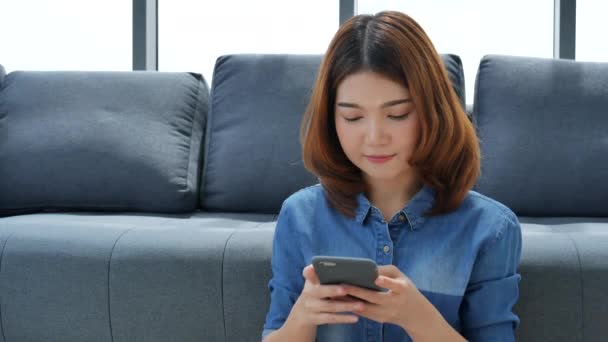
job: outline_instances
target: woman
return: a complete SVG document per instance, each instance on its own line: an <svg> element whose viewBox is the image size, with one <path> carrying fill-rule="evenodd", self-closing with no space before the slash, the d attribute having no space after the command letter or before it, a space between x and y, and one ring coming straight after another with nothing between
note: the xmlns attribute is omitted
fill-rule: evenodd
<svg viewBox="0 0 608 342"><path fill-rule="evenodd" d="M271 302L263 333L264 341L470 341L512 341L519 321L512 308L518 297L519 276L517 269L521 253L521 230L516 216L504 205L471 190L479 174L480 154L475 132L451 86L441 60L423 29L411 18L399 12L382 12L375 15L359 15L348 20L335 35L323 60L302 127L303 160L307 168L319 178L320 184L296 192L284 202L276 227L272 256ZM371 258L380 266L376 284L387 291L377 292L348 285L321 285L310 263L314 255L328 255Z"/></svg>

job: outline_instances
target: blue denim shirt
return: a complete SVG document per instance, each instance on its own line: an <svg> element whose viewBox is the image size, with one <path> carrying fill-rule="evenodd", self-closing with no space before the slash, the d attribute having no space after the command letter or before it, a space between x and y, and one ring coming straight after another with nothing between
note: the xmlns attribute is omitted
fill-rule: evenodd
<svg viewBox="0 0 608 342"><path fill-rule="evenodd" d="M363 194L357 195L358 205L355 218L348 218L329 205L321 185L316 185L299 191L288 198L283 204L275 230L272 254L272 266L273 276L269 283L271 302L262 334L262 338L282 326L303 289L304 281L302 271L315 255L362 257L373 259L379 265L393 264L409 277L420 291L438 310L449 324L470 341L514 341L514 333L520 319L511 311L519 296L518 287L520 276L517 272L521 254L521 232L518 220L512 211L498 202L473 191L469 192L460 206L450 213L431 217L424 214L432 207L435 193L432 188L425 186L387 223L380 212ZM387 341L412 341L401 327L391 324L383 324L361 317L356 324L320 325L317 330L317 342ZM391 238L391 230L400 231L394 243Z"/></svg>

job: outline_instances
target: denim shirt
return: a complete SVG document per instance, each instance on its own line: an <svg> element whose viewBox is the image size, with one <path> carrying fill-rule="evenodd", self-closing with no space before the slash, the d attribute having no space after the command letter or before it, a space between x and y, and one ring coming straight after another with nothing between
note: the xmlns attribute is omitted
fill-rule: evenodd
<svg viewBox="0 0 608 342"><path fill-rule="evenodd" d="M469 192L459 207L450 213L437 216L424 215L433 206L435 191L426 185L413 197L405 207L386 222L381 213L362 193L357 196L358 205L355 218L348 218L330 206L321 185L315 185L296 192L284 202L280 212L274 236L271 262L273 275L268 285L271 296L271 302L262 334L262 338L282 326L304 287L303 268L309 264L315 254L371 258L379 265L395 265L414 283L419 290L438 310L449 324L469 341L514 341L514 333L520 319L511 311L519 296L518 287L520 276L517 272L521 254L521 232L518 220L512 211L500 203L473 191ZM401 327L387 323L383 324L360 316L356 324L331 324L318 326L316 340L320 342L387 341L412 341ZM396 240L391 240L391 229Z"/></svg>

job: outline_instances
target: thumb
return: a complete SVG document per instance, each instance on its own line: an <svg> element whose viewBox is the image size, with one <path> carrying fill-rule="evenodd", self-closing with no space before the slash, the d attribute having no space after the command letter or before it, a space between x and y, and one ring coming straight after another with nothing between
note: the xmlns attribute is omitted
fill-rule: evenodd
<svg viewBox="0 0 608 342"><path fill-rule="evenodd" d="M381 265L383 266L378 266L378 270L379 276L385 276L391 278L397 278L402 277L403 274L396 266L392 265Z"/></svg>
<svg viewBox="0 0 608 342"><path fill-rule="evenodd" d="M306 280L316 285L320 283L320 281L315 271L313 266L310 264L304 268L303 271L303 275Z"/></svg>

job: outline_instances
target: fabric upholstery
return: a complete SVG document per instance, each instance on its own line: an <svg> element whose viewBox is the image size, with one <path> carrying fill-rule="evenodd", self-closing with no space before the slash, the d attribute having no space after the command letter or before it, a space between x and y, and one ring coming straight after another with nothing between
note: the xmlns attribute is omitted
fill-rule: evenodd
<svg viewBox="0 0 608 342"><path fill-rule="evenodd" d="M49 340L74 341L223 341L225 334L223 311L223 263L226 246L235 231L255 231L257 226L276 219L275 215L200 213L181 215L144 215L136 213L112 214L89 213L67 214L22 215L0 219L0 265L0 301L3 335L7 341L45 341Z"/></svg>
<svg viewBox="0 0 608 342"><path fill-rule="evenodd" d="M461 59L458 55L450 54L443 54L441 56L447 71L449 79L452 82L453 88L458 96L463 107L466 111L466 91L463 65Z"/></svg>
<svg viewBox="0 0 608 342"><path fill-rule="evenodd" d="M522 317L517 340L528 341L602 341L608 334L608 328L599 317L608 317L608 291L605 285L608 278L608 218L565 217L561 218L549 217L543 218L521 217L524 247L520 269L522 276L521 287L521 296L515 309Z"/></svg>
<svg viewBox="0 0 608 342"><path fill-rule="evenodd" d="M108 260L113 243L120 234L120 230L109 228L97 231L93 238L90 230L84 230L80 227L72 227L60 226L52 228L43 223L10 227L5 223L8 219L0 219L0 230L7 235L2 254L0 278L0 307L2 311L2 323L3 335L6 341L47 341L60 339L64 341L111 341L109 325L108 296Z"/></svg>
<svg viewBox="0 0 608 342"><path fill-rule="evenodd" d="M198 184L201 144L208 107L208 88L200 75L184 73L125 72L19 72L8 73L0 89L0 214L42 210L78 210L164 212L186 212L195 210L198 200Z"/></svg>
<svg viewBox="0 0 608 342"><path fill-rule="evenodd" d="M226 328L226 342L259 341L267 310L270 304L270 300L267 285L271 275L270 259L275 222L262 224L254 229L238 230L232 235L226 246L223 269L223 303Z"/></svg>
<svg viewBox="0 0 608 342"><path fill-rule="evenodd" d="M608 171L608 137L606 130L608 123L608 63L581 62L525 57L497 56L490 55L481 61L477 76L474 114L482 149L482 174L476 187L479 191L506 204L520 216L587 216L608 217L608 182L606 178Z"/></svg>
<svg viewBox="0 0 608 342"><path fill-rule="evenodd" d="M269 302L267 285L271 276L270 259L276 215L198 213L191 215L146 215L134 213L110 214L83 213L79 214L43 214L16 216L0 220L0 246L4 246L0 276L0 292L8 294L1 299L4 334L9 342L18 335L34 341L61 335L63 341L109 341L110 333L115 341L152 341L206 339L222 341L258 341ZM608 293L605 289L608 253L608 219L578 218L548 219L522 217L523 249L521 267L520 299L514 310L522 320L517 333L518 341L599 341L607 332L599 317L608 316ZM41 321L41 325L29 326L30 321Z"/></svg>
<svg viewBox="0 0 608 342"><path fill-rule="evenodd" d="M516 341L580 341L582 330L582 290L580 282L581 271L577 258L576 248L567 234L561 234L548 227L532 227L522 223L523 245L522 261L519 268L522 279L520 283L520 297L514 309L516 314L520 317L520 325L516 333Z"/></svg>

